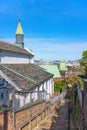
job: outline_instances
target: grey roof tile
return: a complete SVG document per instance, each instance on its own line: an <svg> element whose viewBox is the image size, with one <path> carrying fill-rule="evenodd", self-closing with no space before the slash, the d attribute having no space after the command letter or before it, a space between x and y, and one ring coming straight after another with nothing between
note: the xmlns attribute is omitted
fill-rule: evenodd
<svg viewBox="0 0 87 130"><path fill-rule="evenodd" d="M29 55L33 55L33 54L29 52L25 49L21 48L14 44L9 43L4 41L0 41L0 51L4 51L11 52L24 54Z"/></svg>
<svg viewBox="0 0 87 130"><path fill-rule="evenodd" d="M53 75L45 71L38 66L33 64L2 64L4 65L0 65L0 70L2 70L4 74L5 73L8 77L8 78L14 82L17 86L19 86L20 89L28 90L38 85L47 79L50 79L48 78L53 77Z"/></svg>

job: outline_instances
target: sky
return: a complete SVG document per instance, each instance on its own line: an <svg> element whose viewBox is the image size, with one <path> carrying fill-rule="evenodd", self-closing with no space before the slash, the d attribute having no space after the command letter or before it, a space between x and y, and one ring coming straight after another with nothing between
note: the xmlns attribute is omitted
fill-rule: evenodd
<svg viewBox="0 0 87 130"><path fill-rule="evenodd" d="M18 18L20 17L21 23L23 28L24 36L24 40L25 48L30 49L32 49L35 55L35 59L39 60L41 59L50 61L55 60L76 60L81 59L83 51L87 50L87 0L3 0L5 1L0 0L0 40L3 40L15 43L15 34L18 22Z"/></svg>

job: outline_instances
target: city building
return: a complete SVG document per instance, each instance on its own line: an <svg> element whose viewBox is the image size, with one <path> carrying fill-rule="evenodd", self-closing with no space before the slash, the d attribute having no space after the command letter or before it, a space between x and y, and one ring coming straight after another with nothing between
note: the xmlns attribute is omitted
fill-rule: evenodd
<svg viewBox="0 0 87 130"><path fill-rule="evenodd" d="M53 74L54 76L53 77L54 81L59 81L61 78L60 71L59 73L58 65L50 64L46 65L45 63L44 65L40 65L40 67L41 67L46 71Z"/></svg>

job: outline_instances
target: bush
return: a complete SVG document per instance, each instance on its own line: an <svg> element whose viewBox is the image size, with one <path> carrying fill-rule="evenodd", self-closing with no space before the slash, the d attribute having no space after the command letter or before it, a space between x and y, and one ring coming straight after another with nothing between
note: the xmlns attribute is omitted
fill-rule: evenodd
<svg viewBox="0 0 87 130"><path fill-rule="evenodd" d="M67 86L64 80L60 80L62 81L58 81L54 83L54 92L60 92L64 89L68 87Z"/></svg>

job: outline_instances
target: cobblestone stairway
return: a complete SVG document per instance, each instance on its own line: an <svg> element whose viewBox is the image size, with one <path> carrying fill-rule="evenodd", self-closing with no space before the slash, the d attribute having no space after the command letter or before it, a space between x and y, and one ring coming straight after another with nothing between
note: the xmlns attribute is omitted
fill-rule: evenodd
<svg viewBox="0 0 87 130"><path fill-rule="evenodd" d="M62 104L59 109L56 110L56 112L53 112L47 117L46 118L40 125L37 129L38 130L68 130L68 102L66 98L65 100L63 100Z"/></svg>

